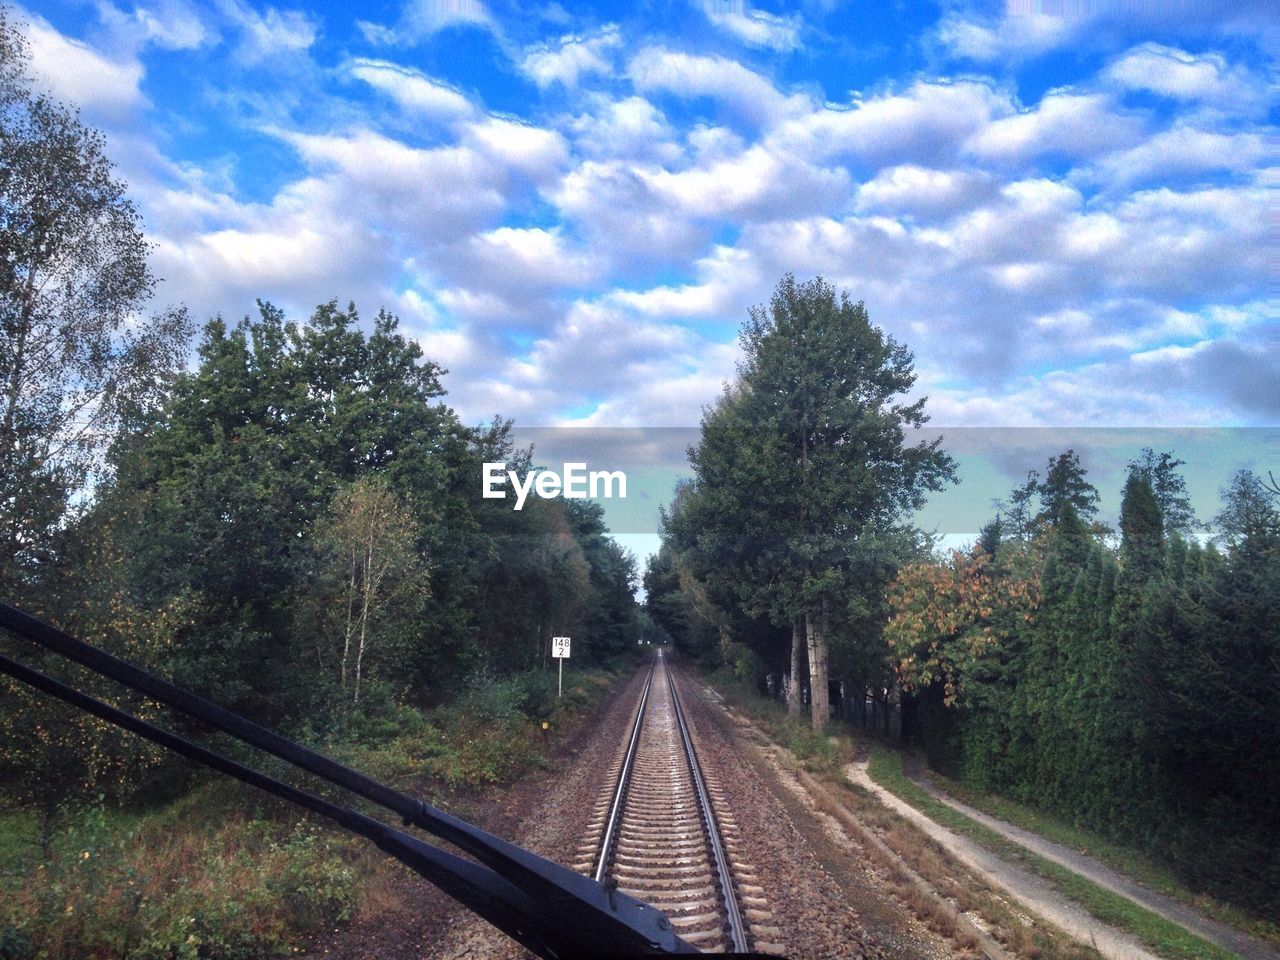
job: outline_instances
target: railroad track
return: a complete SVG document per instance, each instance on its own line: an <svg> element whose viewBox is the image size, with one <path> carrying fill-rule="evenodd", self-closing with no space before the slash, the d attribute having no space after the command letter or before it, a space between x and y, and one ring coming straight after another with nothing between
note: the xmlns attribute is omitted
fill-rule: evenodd
<svg viewBox="0 0 1280 960"><path fill-rule="evenodd" d="M612 789L599 799L574 868L664 910L680 938L706 952L741 952L770 949L767 939L775 933L756 871L747 863L735 821L717 782L702 770L671 671L660 652L646 680L633 724L610 776Z"/></svg>

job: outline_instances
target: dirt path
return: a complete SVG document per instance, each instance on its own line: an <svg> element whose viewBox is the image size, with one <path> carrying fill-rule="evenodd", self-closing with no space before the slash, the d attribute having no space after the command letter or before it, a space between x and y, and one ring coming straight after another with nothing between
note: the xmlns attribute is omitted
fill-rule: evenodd
<svg viewBox="0 0 1280 960"><path fill-rule="evenodd" d="M1086 854L1047 840L1035 834L973 808L951 797L919 773L909 771L907 775L934 798L1034 853L1067 868L1097 884L1194 933L1249 960L1280 960L1280 952L1236 929L1207 917L1187 904L1149 889L1126 877Z"/></svg>
<svg viewBox="0 0 1280 960"><path fill-rule="evenodd" d="M969 838L958 835L938 824L878 784L868 775L866 761L846 765L846 774L851 782L869 791L884 804L911 822L990 883L999 886L1028 910L1056 925L1081 942L1092 945L1108 960L1157 960L1156 955L1150 952L1133 936L1101 923L1080 906L1061 895L1046 881L1029 871L1004 861Z"/></svg>

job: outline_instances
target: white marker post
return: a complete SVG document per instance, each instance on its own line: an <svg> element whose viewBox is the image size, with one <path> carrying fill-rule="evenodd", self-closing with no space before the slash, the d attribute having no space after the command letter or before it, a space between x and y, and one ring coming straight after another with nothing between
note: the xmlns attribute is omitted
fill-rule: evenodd
<svg viewBox="0 0 1280 960"><path fill-rule="evenodd" d="M570 656L570 637L552 637L552 657L557 659L559 664L558 683L558 699L562 695L563 661Z"/></svg>

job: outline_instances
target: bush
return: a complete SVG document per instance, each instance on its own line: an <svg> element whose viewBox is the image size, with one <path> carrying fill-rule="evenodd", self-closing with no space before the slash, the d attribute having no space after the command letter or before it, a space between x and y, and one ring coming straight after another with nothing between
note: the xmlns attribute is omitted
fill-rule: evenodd
<svg viewBox="0 0 1280 960"><path fill-rule="evenodd" d="M345 862L349 841L310 824L294 828L281 839L279 822L227 815L223 804L208 804L212 791L202 791L206 804L220 811L207 819L158 815L144 828L96 806L81 812L59 837L54 856L7 883L0 909L0 956L3 960L27 960L36 957L120 957L128 960L243 960L286 954L297 937L351 916L357 902L356 872Z"/></svg>

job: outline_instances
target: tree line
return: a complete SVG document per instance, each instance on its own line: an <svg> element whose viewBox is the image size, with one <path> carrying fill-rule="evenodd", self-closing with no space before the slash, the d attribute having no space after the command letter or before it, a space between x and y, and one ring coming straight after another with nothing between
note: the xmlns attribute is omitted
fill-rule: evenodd
<svg viewBox="0 0 1280 960"><path fill-rule="evenodd" d="M1014 492L971 550L916 561L902 568L889 591L888 651L903 690L909 731L919 738L932 765L978 788L1010 795L1149 851L1191 883L1276 921L1280 890L1280 660L1280 518L1276 492L1249 470L1234 475L1207 543L1192 510L1173 454L1148 450L1130 464L1121 506L1118 541L1095 521L1097 496L1072 452L1053 459L1044 480L1034 473Z"/></svg>
<svg viewBox="0 0 1280 960"><path fill-rule="evenodd" d="M601 508L590 501L532 498L521 512L481 496L481 463L502 460L523 471L534 466L534 450L515 446L509 419L467 426L444 401L443 371L385 311L364 322L353 308L331 300L300 321L264 301L241 322L207 321L189 365L192 324L185 307L145 314L157 288L138 214L105 154L102 136L33 87L24 37L0 8L0 597L243 713L312 740L331 738L403 704L429 706L450 698L466 678L547 667L551 635L573 634L575 661L602 664L633 651L646 626L633 596L637 562L608 535ZM125 795L173 789L174 773L156 753L5 681L0 681L0 778L6 794L46 810L78 795ZM58 669L7 636L0 644L26 662Z"/></svg>

